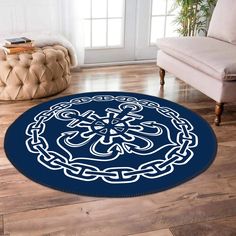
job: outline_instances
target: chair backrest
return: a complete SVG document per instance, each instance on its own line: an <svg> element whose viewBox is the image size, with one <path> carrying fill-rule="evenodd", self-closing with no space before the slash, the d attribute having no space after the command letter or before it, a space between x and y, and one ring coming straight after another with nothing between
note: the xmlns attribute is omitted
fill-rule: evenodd
<svg viewBox="0 0 236 236"><path fill-rule="evenodd" d="M236 0L218 0L218 1L214 10L210 24L208 32L208 37L210 37L225 41L234 44L236 44Z"/></svg>

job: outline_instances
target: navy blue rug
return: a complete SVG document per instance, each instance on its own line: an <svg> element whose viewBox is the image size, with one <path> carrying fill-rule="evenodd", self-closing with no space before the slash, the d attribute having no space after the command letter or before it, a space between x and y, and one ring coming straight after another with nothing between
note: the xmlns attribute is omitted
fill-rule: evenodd
<svg viewBox="0 0 236 236"><path fill-rule="evenodd" d="M217 149L216 137L210 126L198 115L178 104L159 98L141 94L117 92L98 92L79 94L55 99L32 108L20 116L9 128L6 133L4 145L6 154L13 165L23 174L37 183L62 191L92 196L115 197L128 197L159 192L183 183L198 175L209 167L215 157Z"/></svg>

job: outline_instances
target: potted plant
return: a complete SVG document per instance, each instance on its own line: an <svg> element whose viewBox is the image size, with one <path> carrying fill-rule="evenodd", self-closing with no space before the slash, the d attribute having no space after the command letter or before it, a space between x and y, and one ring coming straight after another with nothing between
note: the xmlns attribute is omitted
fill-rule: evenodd
<svg viewBox="0 0 236 236"><path fill-rule="evenodd" d="M214 7L215 7L217 0L176 0L172 10L174 10L178 9L179 14L177 16L175 23L179 25L177 30L180 35L185 36L194 36L198 34L202 34L206 35L208 28L209 23L212 13Z"/></svg>

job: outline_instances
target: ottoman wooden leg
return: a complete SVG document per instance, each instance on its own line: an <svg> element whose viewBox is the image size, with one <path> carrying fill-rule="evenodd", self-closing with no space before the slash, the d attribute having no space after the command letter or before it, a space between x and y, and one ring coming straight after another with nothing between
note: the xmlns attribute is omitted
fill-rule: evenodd
<svg viewBox="0 0 236 236"><path fill-rule="evenodd" d="M222 103L216 103L215 110L215 114L216 116L214 122L216 126L219 126L221 122L221 116L223 112L224 104Z"/></svg>
<svg viewBox="0 0 236 236"><path fill-rule="evenodd" d="M159 70L160 80L160 84L162 87L165 83L165 79L164 81L165 75L165 70L161 68Z"/></svg>

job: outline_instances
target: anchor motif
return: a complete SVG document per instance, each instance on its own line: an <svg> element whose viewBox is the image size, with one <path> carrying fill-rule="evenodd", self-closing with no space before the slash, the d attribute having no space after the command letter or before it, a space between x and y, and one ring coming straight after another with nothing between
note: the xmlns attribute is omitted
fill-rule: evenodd
<svg viewBox="0 0 236 236"><path fill-rule="evenodd" d="M149 147L141 147L138 145L131 143L124 142L123 144L122 144L124 148L128 153L132 153L140 155L150 155L157 152L166 147L175 145L176 144L172 141L171 140L169 129L167 128L163 125L153 121L150 121L146 122L142 122L141 124L146 127L150 127L151 129L156 128L157 131L152 133L153 132L146 132L140 131L138 132L144 136L159 136L163 134L164 137L168 137L169 143L163 145L158 148L157 148L153 145ZM131 129L130 133L134 135L136 134L134 130Z"/></svg>
<svg viewBox="0 0 236 236"><path fill-rule="evenodd" d="M135 123L135 121L143 119L143 115L137 114L143 109L141 105L129 102L127 102L119 105L117 109L113 108L106 108L106 116L100 116L92 110L90 110L82 114L79 111L71 109L66 109L56 114L56 118L70 123L66 127L77 130L72 130L67 132L63 132L57 140L58 146L67 153L70 159L81 161L89 160L92 161L109 161L114 160L125 153L134 153L142 156L146 156L154 153L169 145L175 145L171 140L169 131L167 127L154 121L146 121ZM91 156L85 157L80 156L72 157L71 151L74 149L83 147L89 149ZM166 142L162 145L157 148L153 140L162 135L168 139L168 140L161 139L161 143Z"/></svg>
<svg viewBox="0 0 236 236"><path fill-rule="evenodd" d="M193 149L198 145L198 136L193 132L194 128L190 122L184 118L176 111L167 107L161 107L158 103L154 103L148 100L139 100L135 97L123 96L99 95L99 96L75 98L52 106L44 111L42 111L34 117L34 121L27 126L25 133L28 138L25 142L27 148L32 154L37 156L37 161L46 168L51 170L63 172L65 176L71 178L82 181L95 181L98 179L110 184L121 184L137 182L140 178L155 179L168 175L174 171L174 166L180 166L188 163L194 155ZM46 130L48 122L53 124L51 129ZM101 109L93 109L94 106L101 106ZM57 139L46 139L51 135ZM172 125L175 129L173 131L169 125ZM54 130L58 124L59 122L58 130ZM139 159L137 162L132 158ZM122 165L127 162L127 166ZM141 111L145 108L145 112Z"/></svg>

